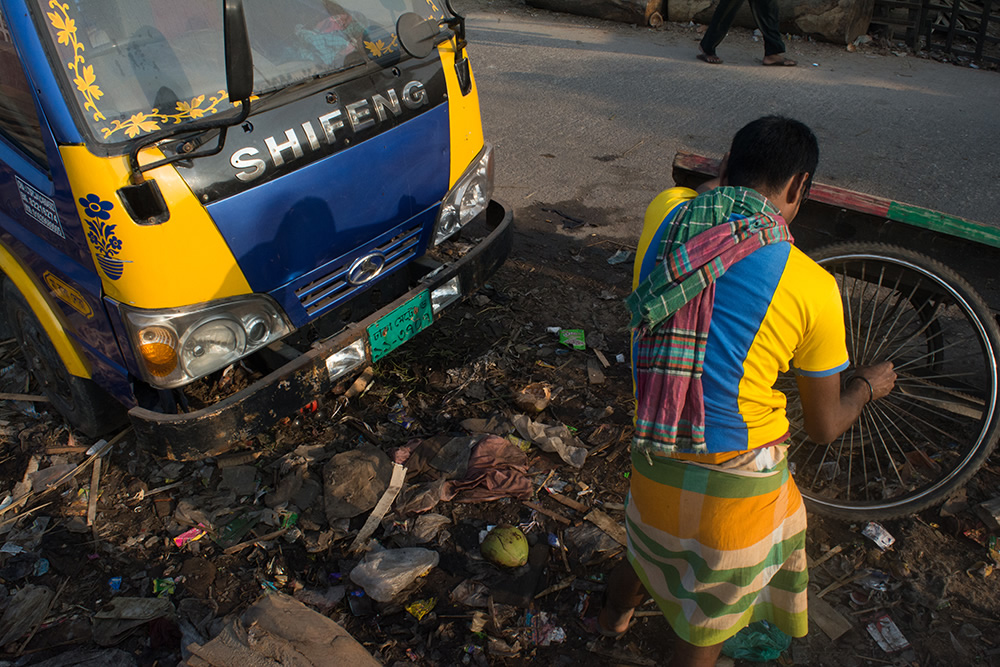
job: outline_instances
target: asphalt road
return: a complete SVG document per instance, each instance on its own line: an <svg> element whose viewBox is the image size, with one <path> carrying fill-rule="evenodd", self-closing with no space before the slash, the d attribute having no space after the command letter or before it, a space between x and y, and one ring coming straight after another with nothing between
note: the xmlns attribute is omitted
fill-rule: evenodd
<svg viewBox="0 0 1000 667"><path fill-rule="evenodd" d="M720 157L736 129L760 115L776 113L798 118L812 127L820 139L821 157L818 180L1000 226L1000 168L997 145L1000 135L1000 73L955 66L869 46L851 54L842 46L798 40L789 42L789 55L799 61L799 68L765 68L760 65L763 48L747 30L735 29L718 50L727 63L712 66L694 59L699 36L694 29L673 25L661 31L531 9L514 0L468 0L458 8L468 12L470 52L479 87L487 139L498 147L497 196L517 210L536 202L553 207L570 201L601 224L603 234L624 240L636 239L645 206L658 191L671 185L671 161L679 149Z"/></svg>

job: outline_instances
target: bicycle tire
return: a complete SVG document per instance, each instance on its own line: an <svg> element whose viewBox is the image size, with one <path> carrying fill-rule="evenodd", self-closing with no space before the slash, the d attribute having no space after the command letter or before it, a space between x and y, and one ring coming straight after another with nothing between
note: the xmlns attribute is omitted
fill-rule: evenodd
<svg viewBox="0 0 1000 667"><path fill-rule="evenodd" d="M852 366L893 360L899 377L891 395L866 407L855 426L829 446L806 445L803 428L795 429L797 391L793 383L786 392L793 439L788 459L808 508L820 514L857 521L882 520L911 514L944 502L974 475L995 447L1000 426L997 359L1000 355L1000 330L987 305L966 280L939 261L906 248L877 243L841 243L818 248L809 254L837 278L845 302L845 323ZM823 452L818 464L814 461L818 450ZM866 428L870 445L865 446Z"/></svg>

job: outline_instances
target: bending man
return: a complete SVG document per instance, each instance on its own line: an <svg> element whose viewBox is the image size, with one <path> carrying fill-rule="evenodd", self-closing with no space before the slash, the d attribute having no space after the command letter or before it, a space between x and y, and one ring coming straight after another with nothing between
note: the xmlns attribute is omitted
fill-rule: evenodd
<svg viewBox="0 0 1000 667"><path fill-rule="evenodd" d="M723 642L751 622L764 619L795 638L806 635L805 509L785 461L789 431L784 395L773 387L780 372L795 372L803 405L805 430L814 443L829 443L855 423L866 404L890 393L896 379L890 362L856 370L845 383L840 374L849 367L841 294L833 277L794 246L788 223L796 217L819 159L816 136L802 122L771 116L750 123L736 134L717 186L700 195L680 187L663 192L648 207L634 274L634 292L626 301L632 313L634 378L637 402L627 518L628 556L611 575L607 603L598 620L605 635L625 631L635 606L651 593L677 636L673 665L714 665Z"/></svg>

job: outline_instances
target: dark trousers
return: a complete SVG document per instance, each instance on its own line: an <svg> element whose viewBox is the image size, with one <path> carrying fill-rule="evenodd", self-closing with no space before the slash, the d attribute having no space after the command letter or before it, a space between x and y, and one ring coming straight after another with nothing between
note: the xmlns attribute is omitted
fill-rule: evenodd
<svg viewBox="0 0 1000 667"><path fill-rule="evenodd" d="M777 0L749 0L751 11L758 26L763 36L765 48L765 56L778 54L786 52L779 28ZM738 11L745 0L721 0L701 41L701 47L704 53L711 55L716 55L716 49L726 36Z"/></svg>

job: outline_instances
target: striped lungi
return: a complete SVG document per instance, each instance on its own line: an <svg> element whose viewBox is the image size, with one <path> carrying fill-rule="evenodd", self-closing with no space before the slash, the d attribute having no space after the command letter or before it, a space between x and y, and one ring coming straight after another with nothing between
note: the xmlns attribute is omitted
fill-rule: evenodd
<svg viewBox="0 0 1000 667"><path fill-rule="evenodd" d="M679 638L702 647L721 643L752 622L766 620L794 638L807 635L807 575L805 547L806 514L800 494L789 473L783 445L747 453L721 464L711 465L655 456L648 460L643 454L633 451L631 481L626 520L629 560Z"/></svg>

